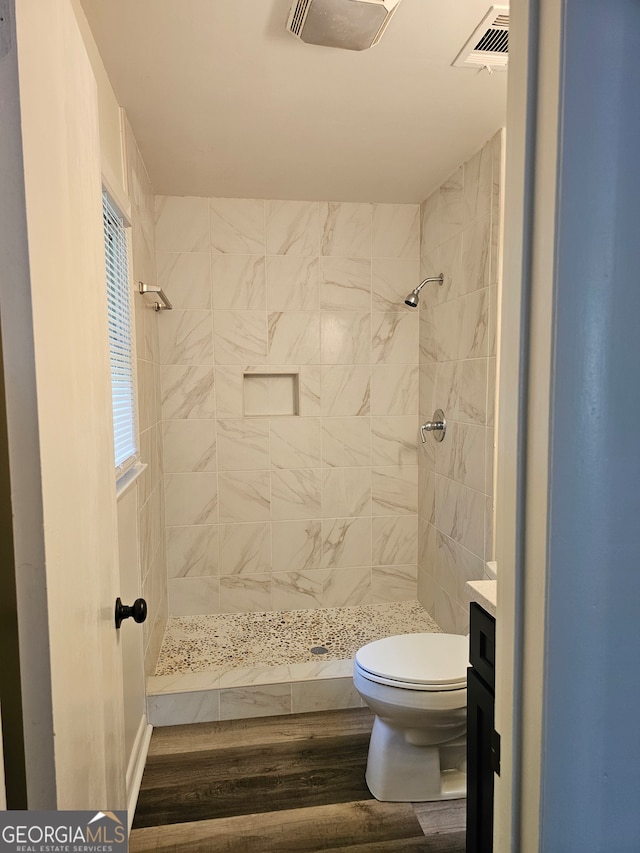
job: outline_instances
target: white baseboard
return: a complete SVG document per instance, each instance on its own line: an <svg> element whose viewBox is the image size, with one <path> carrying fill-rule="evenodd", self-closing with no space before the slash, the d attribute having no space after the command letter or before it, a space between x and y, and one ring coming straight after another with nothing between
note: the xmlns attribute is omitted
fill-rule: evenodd
<svg viewBox="0 0 640 853"><path fill-rule="evenodd" d="M126 781L128 820L128 831L131 831L136 806L153 728L148 722L146 714L143 714L141 718L127 768Z"/></svg>

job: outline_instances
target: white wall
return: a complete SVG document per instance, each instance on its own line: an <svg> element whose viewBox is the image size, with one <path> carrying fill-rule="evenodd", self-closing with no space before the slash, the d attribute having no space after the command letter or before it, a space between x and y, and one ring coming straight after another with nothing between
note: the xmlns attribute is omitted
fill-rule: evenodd
<svg viewBox="0 0 640 853"><path fill-rule="evenodd" d="M146 672L153 672L167 617L166 558L164 544L164 505L161 497L162 455L159 420L160 379L157 367L158 317L152 309L151 303L137 293L138 280L153 285L156 281L154 238L154 194L144 163L131 128L118 102L79 0L71 1L96 80L103 182L123 212L128 213L132 225L129 243L136 341L138 399L138 423L141 459L148 467L137 483L138 501L137 538L129 553L122 557L131 574L129 581L140 587L149 607L149 617L143 628Z"/></svg>
<svg viewBox="0 0 640 853"><path fill-rule="evenodd" d="M70 0L73 7L96 80L103 182L123 212L128 213L132 228L129 244L136 340L139 444L141 460L147 467L137 483L137 535L128 554L122 557L131 574L127 581L138 585L147 602L149 616L143 628L145 667L147 674L153 674L167 618L167 579L164 531L164 502L161 485L163 468L160 430L160 379L158 367L158 316L153 310L151 302L141 297L137 291L139 280L151 285L156 283L156 271L154 237L154 193L137 143L123 110L119 105L79 0Z"/></svg>
<svg viewBox="0 0 640 853"><path fill-rule="evenodd" d="M96 80L101 156L103 171L108 173L108 178L122 193L126 188L126 180L122 134L121 110L87 21L80 0L70 0Z"/></svg>

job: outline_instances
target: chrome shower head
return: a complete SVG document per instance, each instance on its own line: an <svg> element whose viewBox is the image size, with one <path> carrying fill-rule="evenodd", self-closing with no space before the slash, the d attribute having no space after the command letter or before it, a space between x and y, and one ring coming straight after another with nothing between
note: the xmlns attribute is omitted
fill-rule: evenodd
<svg viewBox="0 0 640 853"><path fill-rule="evenodd" d="M432 281L438 281L441 286L444 280L444 275L440 274L439 276L426 278L406 297L405 304L410 307L414 308L419 305L420 291L425 284Z"/></svg>

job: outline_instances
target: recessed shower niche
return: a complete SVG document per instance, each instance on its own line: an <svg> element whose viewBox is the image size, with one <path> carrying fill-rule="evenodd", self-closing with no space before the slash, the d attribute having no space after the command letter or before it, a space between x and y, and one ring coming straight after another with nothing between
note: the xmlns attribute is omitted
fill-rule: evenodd
<svg viewBox="0 0 640 853"><path fill-rule="evenodd" d="M259 373L243 373L243 414L247 417L282 416L296 416L300 415L299 373Z"/></svg>

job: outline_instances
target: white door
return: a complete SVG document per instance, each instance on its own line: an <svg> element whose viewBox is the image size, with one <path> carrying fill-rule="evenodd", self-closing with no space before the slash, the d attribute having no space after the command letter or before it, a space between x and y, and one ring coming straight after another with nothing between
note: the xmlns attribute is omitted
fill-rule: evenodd
<svg viewBox="0 0 640 853"><path fill-rule="evenodd" d="M123 664L123 689L124 730L126 765L126 788L130 824L132 820L152 729L147 721L146 708L143 638L142 626L129 619L122 623L119 633ZM118 523L120 578L119 594L124 604L130 605L141 596L140 575L138 564L138 489L136 484L118 498Z"/></svg>
<svg viewBox="0 0 640 853"><path fill-rule="evenodd" d="M126 806L122 672L118 636L114 624L114 605L118 590L118 551L101 209L101 172L96 88L92 71L68 0L22 0L15 9L4 1L16 24L0 64L0 95L5 96L0 144L1 177L18 177L3 183L0 224L14 231L11 242L0 242L4 270L0 287L0 308L4 354L20 636L28 804L30 808L118 809Z"/></svg>

